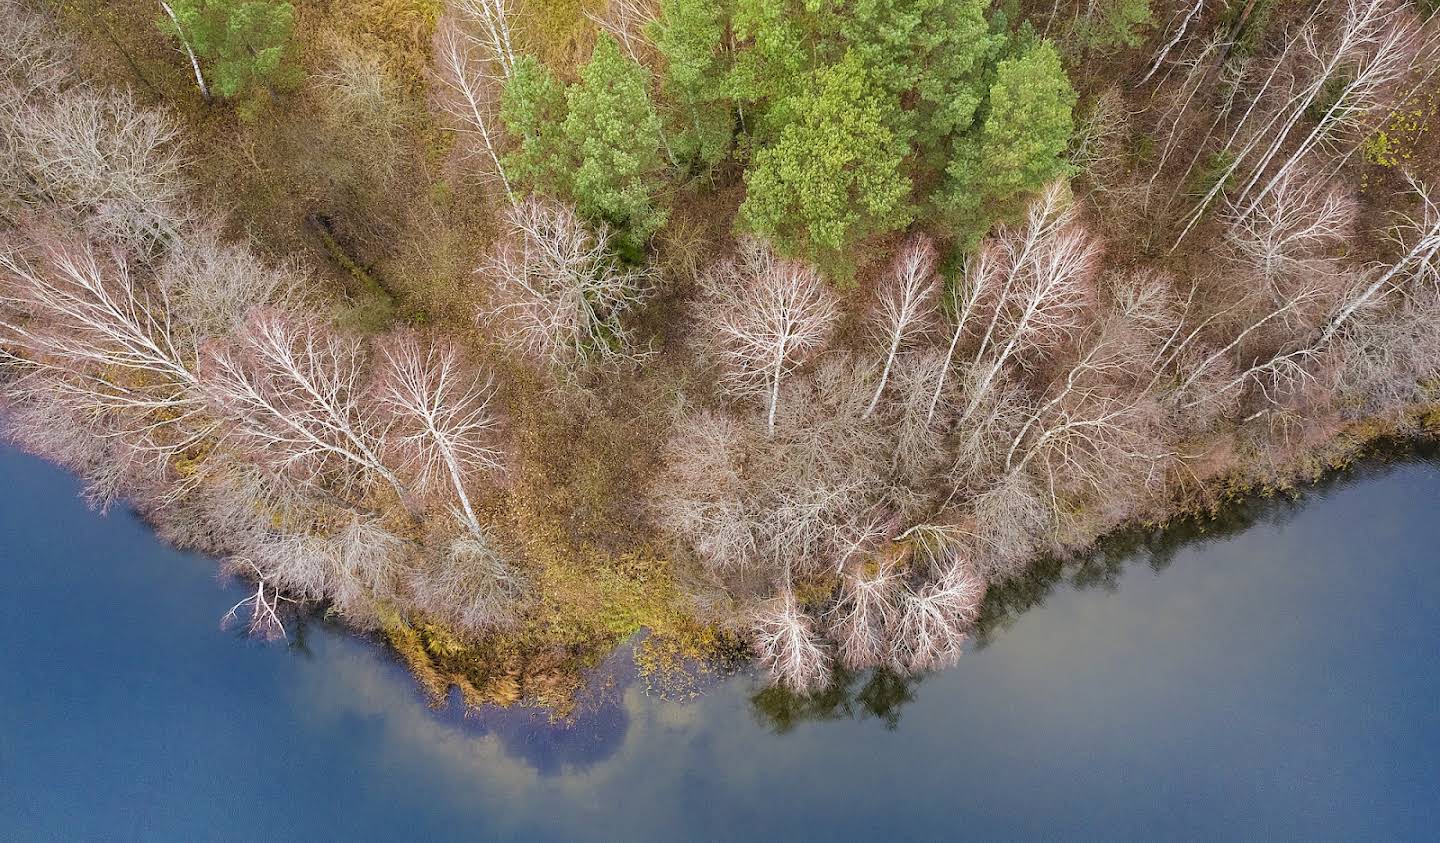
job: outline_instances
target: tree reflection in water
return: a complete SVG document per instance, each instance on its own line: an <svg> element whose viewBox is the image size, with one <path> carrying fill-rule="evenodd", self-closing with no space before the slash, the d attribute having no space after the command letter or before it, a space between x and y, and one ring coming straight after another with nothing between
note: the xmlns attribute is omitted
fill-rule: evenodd
<svg viewBox="0 0 1440 843"><path fill-rule="evenodd" d="M1156 574L1168 568L1182 549L1193 549L1213 541L1224 540L1261 525L1279 526L1293 518L1310 498L1321 497L1357 481L1371 479L1403 464L1428 463L1440 467L1440 442L1388 441L1371 446L1366 456L1344 471L1333 472L1297 491L1249 498L1230 504L1213 515L1180 519L1162 528L1137 528L1119 531L1102 539L1089 554L1068 559L1049 557L1037 561L1025 576L989 588L974 635L974 647L983 649L1026 612L1040 607L1061 584L1078 590L1100 588L1114 592L1125 569L1143 562ZM829 688L811 695L799 695L780 686L767 687L750 697L755 718L778 735L790 732L802 723L870 717L881 719L889 731L897 728L903 706L915 700L915 689L925 675L905 677L886 668L858 673L836 670Z"/></svg>
<svg viewBox="0 0 1440 843"><path fill-rule="evenodd" d="M902 706L915 700L915 688L924 676L907 677L885 668L856 673L838 670L833 674L831 684L824 690L808 696L795 693L780 685L772 685L751 696L752 709L757 720L777 734L785 734L804 722L841 720L857 717L873 717L882 721L888 731L897 728Z"/></svg>

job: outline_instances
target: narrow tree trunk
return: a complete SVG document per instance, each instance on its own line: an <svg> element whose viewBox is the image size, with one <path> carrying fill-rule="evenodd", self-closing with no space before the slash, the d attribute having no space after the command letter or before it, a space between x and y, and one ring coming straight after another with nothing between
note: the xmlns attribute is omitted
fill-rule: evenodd
<svg viewBox="0 0 1440 843"><path fill-rule="evenodd" d="M203 99L207 104L211 102L212 98L204 79L198 59L190 45L188 39L182 29L179 21L169 3L164 0L159 0L159 4L175 26L178 37L190 61L195 78Z"/></svg>

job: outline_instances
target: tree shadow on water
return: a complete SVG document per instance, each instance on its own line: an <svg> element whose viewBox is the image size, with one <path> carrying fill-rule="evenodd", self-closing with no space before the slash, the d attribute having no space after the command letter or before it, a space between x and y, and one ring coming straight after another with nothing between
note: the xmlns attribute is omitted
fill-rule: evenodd
<svg viewBox="0 0 1440 843"><path fill-rule="evenodd" d="M1071 558L1046 557L1035 562L1024 576L990 587L973 636L977 648L984 648L1026 612L1041 607L1057 587L1118 589L1121 575L1128 568L1143 562L1156 574L1168 569L1182 550L1199 548L1210 542L1226 540L1258 526L1281 526L1296 516L1308 502L1362 481L1375 479L1400 466L1426 463L1440 468L1440 445L1424 441L1391 441L1376 443L1366 457L1345 470L1333 472L1299 489L1282 494L1259 495L1232 503L1212 515L1180 519L1162 527L1124 529L1103 537L1090 552ZM775 684L750 696L751 710L757 721L777 734L789 733L801 724L875 717L889 730L897 729L902 708L916 699L916 688L926 675L905 676L885 668L856 673L837 669L828 688L805 696Z"/></svg>
<svg viewBox="0 0 1440 843"><path fill-rule="evenodd" d="M752 711L758 722L777 734L790 732L802 723L873 717L881 721L888 731L898 728L902 707L915 699L915 689L924 676L904 676L886 668L856 673L837 668L828 687L811 695L799 694L780 685L771 685L754 694L750 699Z"/></svg>
<svg viewBox="0 0 1440 843"><path fill-rule="evenodd" d="M1286 492L1248 497L1229 504L1212 514L1181 518L1162 527L1131 527L1103 536L1089 552L1070 559L1048 557L1035 562L1024 576L989 587L974 636L977 647L984 648L1028 610L1039 608L1061 583L1077 589L1101 588L1114 592L1125 569L1143 561L1156 574L1168 569L1182 550L1198 549L1211 542L1227 540L1258 526L1280 527L1290 521L1311 502L1356 483L1377 478L1397 468L1417 464L1440 465L1440 446L1430 441L1395 440L1378 442L1370 447L1363 458L1344 470L1330 472L1316 481Z"/></svg>

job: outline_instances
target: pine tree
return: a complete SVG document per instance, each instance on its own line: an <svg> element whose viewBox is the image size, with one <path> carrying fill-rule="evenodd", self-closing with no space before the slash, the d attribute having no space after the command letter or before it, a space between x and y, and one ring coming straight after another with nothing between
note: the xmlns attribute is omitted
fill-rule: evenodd
<svg viewBox="0 0 1440 843"><path fill-rule="evenodd" d="M206 65L213 87L223 98L238 100L242 116L253 117L263 103L265 94L291 88L298 83L302 71L288 59L294 27L294 9L291 3L278 0L170 0L164 16L159 19L158 26L165 32L178 39Z"/></svg>
<svg viewBox="0 0 1440 843"><path fill-rule="evenodd" d="M983 235L991 220L1008 212L1019 199L1066 171L1062 156L1073 128L1073 109L1078 98L1051 43L1045 41L1032 44L1017 56L1000 61L988 99L988 111L977 134L958 143L947 171L948 183L937 201L969 239Z"/></svg>
<svg viewBox="0 0 1440 843"><path fill-rule="evenodd" d="M1153 25L1153 15L1149 0L1106 0L1078 23L1075 35L1088 49L1125 48L1136 48L1144 42L1143 32Z"/></svg>
<svg viewBox="0 0 1440 843"><path fill-rule="evenodd" d="M645 68L623 55L615 39L603 34L597 41L593 57L581 71L581 81L566 91L568 111L563 124L564 143L576 167L570 182L574 202L582 215L613 227L622 246L638 252L666 219L666 212L656 205L656 195L663 182L664 163L660 121L649 96L650 74Z"/></svg>
<svg viewBox="0 0 1440 843"><path fill-rule="evenodd" d="M562 130L567 111L564 87L545 66L532 56L520 56L502 92L500 116L509 133L518 140L517 148L504 158L504 168L515 183L532 192L555 196L568 196L571 171Z"/></svg>
<svg viewBox="0 0 1440 843"><path fill-rule="evenodd" d="M671 145L678 159L707 168L719 163L729 151L734 126L732 108L727 95L727 78L730 63L725 41L729 15L726 5L715 0L662 0L660 18L650 26L651 38L666 59L662 90L673 103L675 132L671 135Z"/></svg>
<svg viewBox="0 0 1440 843"><path fill-rule="evenodd" d="M785 105L797 117L782 128L775 143L757 152L746 178L748 193L739 215L744 227L772 238L783 252L809 257L832 271L845 272L844 248L863 237L904 227L913 216L908 200L912 184L901 168L907 148L886 123L889 111L857 54L851 54L842 62L821 72L813 85Z"/></svg>

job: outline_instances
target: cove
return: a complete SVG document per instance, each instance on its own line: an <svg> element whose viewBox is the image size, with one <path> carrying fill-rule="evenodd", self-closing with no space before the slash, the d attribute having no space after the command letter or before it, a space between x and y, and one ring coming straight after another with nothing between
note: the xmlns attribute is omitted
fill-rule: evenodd
<svg viewBox="0 0 1440 843"><path fill-rule="evenodd" d="M540 711L430 711L408 675L382 647L313 618L285 644L260 644L217 625L244 590L217 580L213 561L164 548L143 524L122 510L103 517L87 510L68 474L12 450L0 450L0 563L5 586L0 618L0 829L6 839L240 839L266 836L383 839L1086 838L1429 839L1440 820L1440 467L1427 458L1363 470L1305 495L1301 505L1259 504L1247 530L1160 549L1137 549L1098 570L1068 575L1031 595L954 668L910 683L858 676L845 694L804 704L775 695L748 674L714 680L696 700L675 701L648 694L622 652L603 667L593 702L573 726L553 726Z"/></svg>

